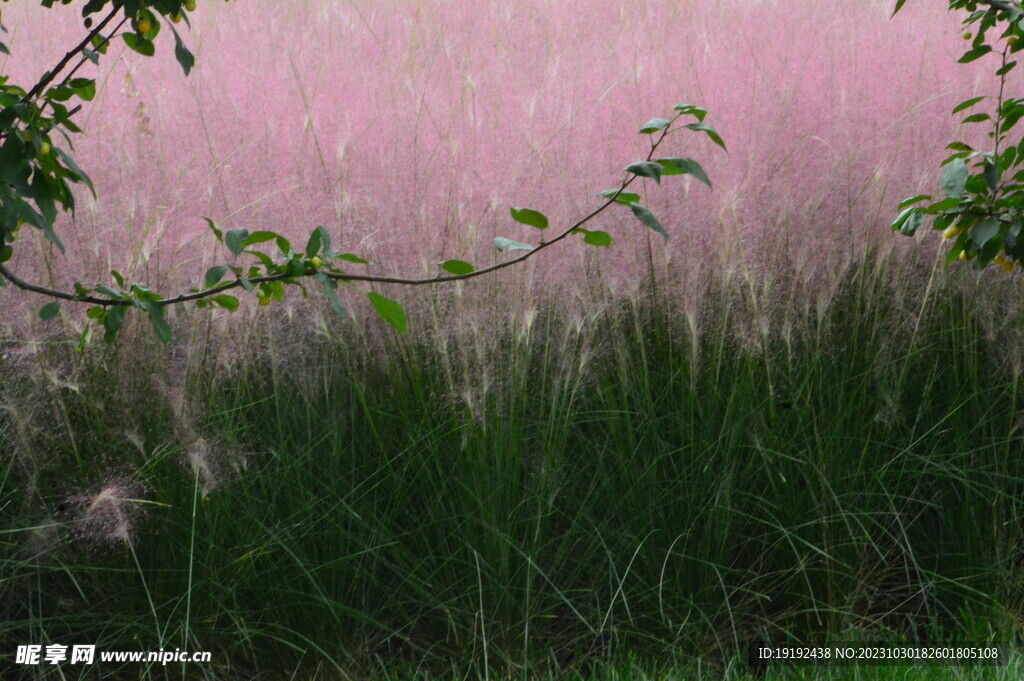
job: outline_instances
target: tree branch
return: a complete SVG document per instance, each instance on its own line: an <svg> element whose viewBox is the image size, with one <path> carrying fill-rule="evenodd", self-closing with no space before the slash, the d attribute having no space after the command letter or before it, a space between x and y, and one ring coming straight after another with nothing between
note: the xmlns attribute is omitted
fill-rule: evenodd
<svg viewBox="0 0 1024 681"><path fill-rule="evenodd" d="M1021 9L1021 5L1018 3L1007 2L1000 0L977 0L977 2L987 5L995 9L1008 12Z"/></svg>
<svg viewBox="0 0 1024 681"><path fill-rule="evenodd" d="M548 241L544 241L522 255L501 263L460 275L444 275L428 278L412 278L336 273L319 270L314 270L301 275L278 274L252 278L247 281L256 284L310 277L320 273L336 281L357 281L415 286L467 280L497 271L523 262L566 238L583 225L589 222L617 201L619 195L640 176L634 174L622 182L618 190L602 204ZM69 293L27 282L18 277L5 266L0 263L0 274L18 288L63 300L103 306L128 306L133 304L133 300L121 300ZM154 301L158 306L167 306L206 298L242 286L241 280L237 279L208 289ZM671 125L683 115L677 113L652 144L645 160L651 162L656 151L671 130Z"/></svg>
<svg viewBox="0 0 1024 681"><path fill-rule="evenodd" d="M28 91L22 101L28 101L39 95L75 57L80 54L116 15L121 9L117 5L112 11L93 28L81 42L64 56L53 69L45 73L41 79Z"/></svg>

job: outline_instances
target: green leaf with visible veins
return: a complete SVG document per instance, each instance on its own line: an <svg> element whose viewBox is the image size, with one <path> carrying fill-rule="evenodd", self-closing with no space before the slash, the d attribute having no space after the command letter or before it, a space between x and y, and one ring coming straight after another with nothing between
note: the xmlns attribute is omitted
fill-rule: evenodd
<svg viewBox="0 0 1024 681"><path fill-rule="evenodd" d="M944 167L940 180L940 185L942 190L947 197L954 198L960 198L965 194L968 171L967 166L963 159L956 158Z"/></svg>
<svg viewBox="0 0 1024 681"><path fill-rule="evenodd" d="M395 301L382 296L374 292L368 292L367 295L375 310L380 317L394 328L398 333L403 334L406 332L407 318L403 308L400 304Z"/></svg>
<svg viewBox="0 0 1024 681"><path fill-rule="evenodd" d="M639 221L648 227L662 235L666 242L668 239L668 235L664 228L654 215L649 210L637 203L633 203L630 207Z"/></svg>

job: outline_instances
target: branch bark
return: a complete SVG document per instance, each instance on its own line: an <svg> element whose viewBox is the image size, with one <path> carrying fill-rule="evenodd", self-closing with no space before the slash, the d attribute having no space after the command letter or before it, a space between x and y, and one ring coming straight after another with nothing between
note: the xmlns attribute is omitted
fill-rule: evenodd
<svg viewBox="0 0 1024 681"><path fill-rule="evenodd" d="M53 69L45 73L41 79L28 91L22 101L28 101L37 96L51 84L65 67L77 56L81 54L83 50L87 48L95 36L99 35L106 26L116 15L121 10L118 5L92 29L82 41L62 58Z"/></svg>

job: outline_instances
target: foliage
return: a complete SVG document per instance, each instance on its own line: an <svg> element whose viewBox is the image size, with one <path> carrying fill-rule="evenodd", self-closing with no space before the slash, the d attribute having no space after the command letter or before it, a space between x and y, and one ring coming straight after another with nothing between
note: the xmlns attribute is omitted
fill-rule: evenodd
<svg viewBox="0 0 1024 681"><path fill-rule="evenodd" d="M689 174L711 187L705 172L696 161L686 158L655 158L655 152L681 117L696 119L682 128L705 134L724 150L725 146L717 131L705 122L707 110L688 104L677 104L670 119L652 118L639 132L651 136L650 152L645 160L628 165L621 186L601 194L605 201L588 215L537 246L499 237L494 244L497 251L524 251L521 255L481 270L461 259L448 259L439 265L443 272L432 278L414 279L350 273L349 265L370 265L365 258L333 248L326 227L316 226L302 249L295 249L286 237L269 229L251 232L243 228L223 232L211 218L205 218L212 234L227 250L226 262L208 268L201 288L167 298L138 283L129 283L114 269L110 273L116 286L76 282L72 294L27 283L2 264L11 259L20 227L27 222L63 253L65 247L54 229L59 210L75 211L75 200L71 185L83 184L95 193L89 177L72 159L70 133L82 132L71 118L96 94L96 79L76 75L87 62L96 63L118 37L131 49L145 56L154 56L158 37L165 22L174 37L174 54L187 77L196 62L173 25L188 21L196 0L89 0L82 9L87 36L28 90L0 77L0 260L0 275L20 288L58 299L45 305L38 314L46 321L60 314L60 300L92 304L86 315L103 329L106 342L114 342L128 310L136 309L148 315L157 337L167 343L173 335L163 311L169 305L193 301L198 307L237 310L240 300L227 292L237 287L254 294L261 307L284 299L286 285L297 286L305 297L308 292L302 280L314 277L337 313L345 313L337 293L338 284L366 283L431 284L480 276L520 262L575 233L582 234L585 244L607 248L613 241L608 233L582 227L612 204L626 204L642 224L669 238L656 216L640 204L640 195L624 191L639 177L659 181L663 175ZM405 332L407 317L400 304L373 291L365 291L374 310L399 333ZM545 231L550 220L538 210L513 207L510 216L519 223ZM53 138L59 133L69 150L61 149ZM86 343L92 330L86 325L80 346ZM257 246L271 243L276 249L270 252ZM55 0L42 0L44 7L53 7ZM1 42L0 51L10 53Z"/></svg>
<svg viewBox="0 0 1024 681"><path fill-rule="evenodd" d="M971 45L958 61L967 64L990 54L998 55L1001 63L995 73L999 79L998 94L968 98L953 108L952 115L967 113L960 123L964 125L984 124L991 130L986 134L992 145L986 149L977 149L961 141L952 142L946 148L952 152L942 163L940 185L944 198L934 200L930 194L911 197L898 204L899 213L890 227L908 236L914 235L926 217L934 217L931 228L942 231L944 238L955 241L946 258L947 265L957 259L973 262L975 268L982 269L994 262L1008 272L1024 263L1024 167L1024 137L1015 143L1009 135L1024 114L1024 98L1011 97L1005 91L1007 77L1018 64L1014 56L1024 48L1024 13L1019 4L992 0L953 0L948 9L966 11L963 36ZM898 0L894 14L901 9L906 0ZM989 111L978 111L979 105L989 105Z"/></svg>

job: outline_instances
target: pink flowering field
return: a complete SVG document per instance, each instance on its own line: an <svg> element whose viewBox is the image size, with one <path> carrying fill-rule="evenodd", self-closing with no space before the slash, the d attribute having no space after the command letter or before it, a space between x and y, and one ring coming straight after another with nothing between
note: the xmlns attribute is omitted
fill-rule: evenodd
<svg viewBox="0 0 1024 681"><path fill-rule="evenodd" d="M648 181L643 194L672 237L666 246L621 207L592 224L613 234L613 248L596 253L580 242L562 244L510 277L526 296L541 296L539 287L580 281L586 262L597 262L612 287L640 279L650 239L655 262L683 275L704 266L753 267L764 242L810 271L837 268L866 243L887 248L898 240L886 229L898 201L921 190L934 192L944 145L961 134L948 110L966 96L989 93L994 84L985 60L963 67L955 63L963 49L956 20L934 2L914 2L891 20L892 3L728 2L522 1L502 3L440 1L203 2L185 39L198 55L193 76L184 78L165 39L156 58L147 60L117 43L99 64L99 96L76 117L85 134L75 139L76 159L94 178L98 198L81 191L79 213L59 226L70 253L63 257L44 246L20 249L12 266L27 279L68 287L76 280L108 283L111 267L164 293L200 284L205 267L225 260L201 218L210 217L223 228L272 229L299 240L323 223L341 249L368 257L373 274L432 276L441 260L459 257L479 266L498 262L493 237L536 240L538 233L509 219L512 205L544 211L557 230L597 205L596 192L618 185L625 165L644 156L649 138L636 134L640 124L683 100L704 106L728 145L728 154L689 131L669 138L665 154L691 157L703 164L714 185L713 192L691 178L666 178L663 188ZM54 12L23 2L3 9L12 34L4 72L26 81L52 65L82 31L75 9ZM1 322L12 333L44 301L6 289L0 295L5 309L32 308ZM419 292L394 293L414 306Z"/></svg>

